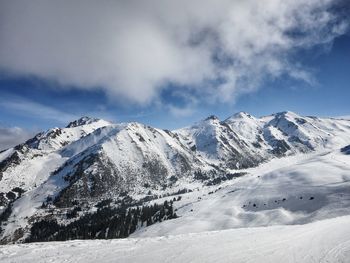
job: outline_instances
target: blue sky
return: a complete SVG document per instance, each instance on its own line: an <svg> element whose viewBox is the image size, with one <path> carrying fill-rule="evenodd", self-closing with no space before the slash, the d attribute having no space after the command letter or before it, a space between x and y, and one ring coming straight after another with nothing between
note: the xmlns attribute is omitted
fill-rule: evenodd
<svg viewBox="0 0 350 263"><path fill-rule="evenodd" d="M213 114L223 119L238 111L245 111L257 116L288 110L304 115L333 116L350 115L350 38L347 14L349 6L342 1L321 1L311 0L306 7L302 1L271 1L271 5L261 5L260 1L250 0L243 4L238 1L222 1L223 9L209 4L196 9L197 1L188 1L188 14L194 22L189 23L186 15L179 15L183 8L180 4L169 7L156 0L149 3L158 6L139 18L140 8L117 1L116 6L88 4L78 1L74 4L49 4L42 1L41 6L25 6L14 0L12 4L2 4L0 37L5 40L0 46L0 129L18 127L24 131L36 131L56 126L64 126L73 119L86 115L121 122L136 121L162 128L173 129L185 126ZM123 5L128 15L109 12L115 7L117 11ZM214 8L218 15L208 18L204 14ZM61 15L57 9L67 14L67 21L58 20ZM245 12L254 14L254 18L244 17ZM11 12L21 14L15 21ZM164 14L163 21L158 21L159 14ZM226 13L230 9L239 11Z"/></svg>

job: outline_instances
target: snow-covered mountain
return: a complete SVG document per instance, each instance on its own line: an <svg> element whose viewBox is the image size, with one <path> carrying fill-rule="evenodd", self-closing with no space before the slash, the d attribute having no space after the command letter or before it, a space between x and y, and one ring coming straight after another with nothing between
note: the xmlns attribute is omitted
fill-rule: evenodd
<svg viewBox="0 0 350 263"><path fill-rule="evenodd" d="M24 143L12 148L6 150L0 153L0 192L7 192L16 187L21 187L24 191L32 189L35 185L39 185L57 168L62 165L66 158L60 154L60 150L74 142L79 140L97 129L111 125L108 121L93 119L87 117L83 117L71 123L65 128L53 128L38 134L33 138Z"/></svg>
<svg viewBox="0 0 350 263"><path fill-rule="evenodd" d="M115 124L102 120L85 117L72 122L65 128L54 128L39 134L25 143L0 153L0 176L1 236L2 242L41 240L44 235L49 236L48 240L61 240L60 230L68 227L73 234L65 239L82 238L74 223L89 220L90 225L95 216L107 213L108 224L121 219L127 230L124 234L119 228L116 233L111 233L111 227L99 226L100 230L89 234L89 238L123 237L135 231L134 235L159 235L171 233L182 233L250 226L276 224L289 224L312 221L317 218L348 214L350 202L346 189L350 170L348 150L346 146L350 144L350 120L310 117L303 117L291 112L283 112L260 118L256 118L247 113L240 112L222 121L215 116L211 116L189 127L173 131L163 130L137 123ZM36 231L47 227L48 232Z"/></svg>

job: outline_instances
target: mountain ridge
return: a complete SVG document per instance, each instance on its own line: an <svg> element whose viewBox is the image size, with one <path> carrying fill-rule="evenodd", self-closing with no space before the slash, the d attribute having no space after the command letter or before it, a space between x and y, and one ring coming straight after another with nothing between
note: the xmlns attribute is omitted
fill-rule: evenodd
<svg viewBox="0 0 350 263"><path fill-rule="evenodd" d="M287 111L259 118L244 112L239 112L222 121L213 115L190 126L172 131L159 129L135 122L119 124L115 124L98 119L86 117L70 122L65 128L54 128L38 134L33 138L22 144L4 151L0 155L0 204L3 215L8 207L12 207L12 211L2 223L3 230L1 234L3 242L23 240L30 234L31 222L41 218L48 212L40 207L50 207L59 214L68 209L75 209L77 203L84 207L84 213L92 213L96 204L103 200L111 199L131 205L146 203L161 196L170 195L203 187L214 185L243 176L245 170L256 167L273 159L339 148L347 145L350 137L350 121L300 116L292 112ZM61 216L52 216L58 220L67 221ZM22 235L15 235L19 230Z"/></svg>

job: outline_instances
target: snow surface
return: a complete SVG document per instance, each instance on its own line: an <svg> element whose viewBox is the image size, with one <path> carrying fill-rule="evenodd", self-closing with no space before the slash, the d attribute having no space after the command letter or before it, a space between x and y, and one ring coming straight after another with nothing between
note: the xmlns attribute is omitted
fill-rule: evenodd
<svg viewBox="0 0 350 263"><path fill-rule="evenodd" d="M19 154L21 161L20 165L12 166L2 173L2 178L0 182L0 192L7 192L16 187L20 187L26 190L30 190L40 185L48 179L51 173L61 166L67 160L69 156L62 154L61 151L68 147L73 143L85 137L100 128L111 125L112 124L104 120L94 119L96 120L91 120L86 124L79 126L68 128L54 128L39 134L34 137L36 140L28 145L22 145L22 152L17 153ZM15 152L14 147L0 153L0 162L4 160ZM53 133L58 131L58 135L53 135ZM80 149L84 149L82 145Z"/></svg>
<svg viewBox="0 0 350 263"><path fill-rule="evenodd" d="M67 158L62 158L62 156L58 154L53 152L54 153L47 153L44 155L39 155L32 158L27 158L22 161L20 165L11 167L3 174L3 178L0 185L0 192L7 192L12 189L19 186L25 189L31 189L41 184L49 177L50 173L62 165ZM20 186L18 182L21 182Z"/></svg>
<svg viewBox="0 0 350 263"><path fill-rule="evenodd" d="M348 263L350 256L350 216L345 216L302 225L284 226L275 226L256 228L247 228L170 236L150 238L133 238L114 240L95 240L40 243L0 246L0 259L1 263L26 262L30 263L53 262L82 262L86 263L93 262L131 262L135 263L140 262L144 263L151 262L196 262L200 263L207 262L233 262L237 263L244 262L256 263L267 262L285 263L292 262L304 262L313 263L329 262Z"/></svg>
<svg viewBox="0 0 350 263"><path fill-rule="evenodd" d="M181 201L174 203L179 218L162 222L139 230L132 234L133 237L145 237L171 235L236 228L288 224L296 224L307 223L317 220L345 215L349 215L350 209L350 157L337 150L332 152L313 153L305 155L292 156L280 159L275 159L258 167L245 170L248 174L242 177L228 181L220 185L209 187L203 187L194 192L183 195Z"/></svg>

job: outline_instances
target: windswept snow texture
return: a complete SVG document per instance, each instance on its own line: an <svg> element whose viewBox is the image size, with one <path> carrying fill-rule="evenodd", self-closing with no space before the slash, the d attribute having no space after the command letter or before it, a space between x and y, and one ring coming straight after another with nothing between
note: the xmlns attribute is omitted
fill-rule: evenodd
<svg viewBox="0 0 350 263"><path fill-rule="evenodd" d="M36 263L57 262L80 262L89 263L98 262L102 263L109 262L131 262L135 263L162 262L191 262L195 263L212 262L233 262L238 263L249 262L253 263L270 262L283 263L296 262L321 263L331 262L348 263L350 256L350 216L345 216L302 225L236 229L223 231L218 231L152 238L136 239L130 238L122 240L69 241L64 242L37 243L18 245L0 246L0 261L4 263L21 262Z"/></svg>

